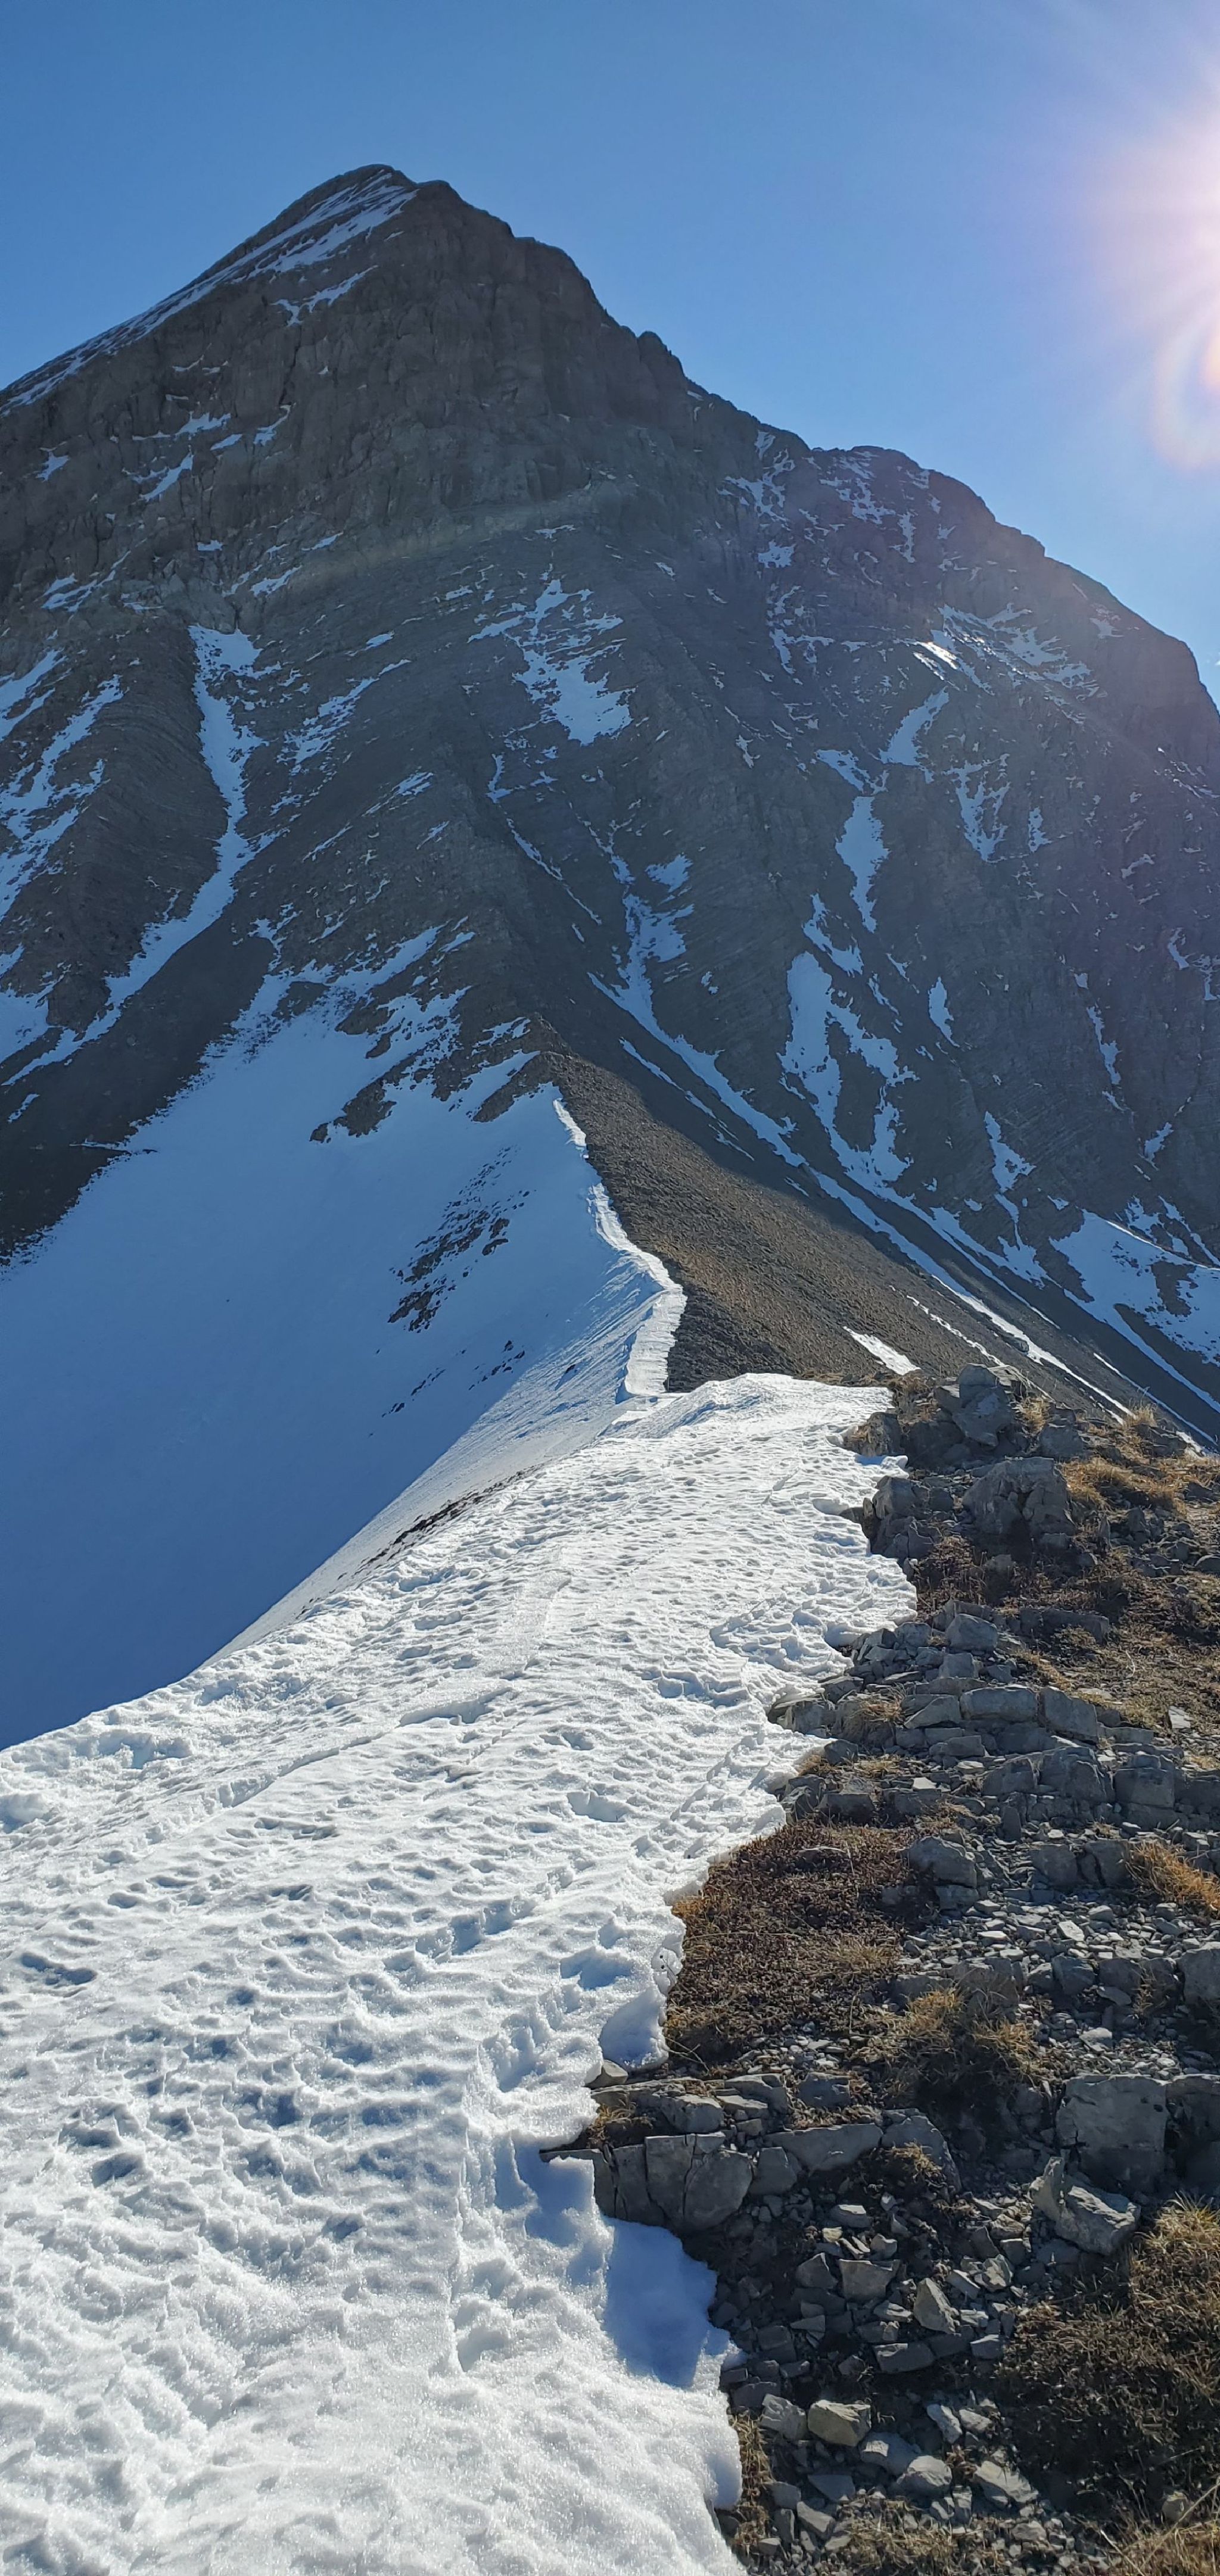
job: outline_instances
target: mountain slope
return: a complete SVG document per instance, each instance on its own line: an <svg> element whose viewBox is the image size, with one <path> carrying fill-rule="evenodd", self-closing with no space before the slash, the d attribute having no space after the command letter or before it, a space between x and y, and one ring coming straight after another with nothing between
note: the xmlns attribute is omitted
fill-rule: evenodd
<svg viewBox="0 0 1220 2576"><path fill-rule="evenodd" d="M516 1136L545 1133L547 1170L568 1151L545 1086L570 1099L599 1171L615 1158L619 1212L689 1290L685 1374L734 1365L870 1367L858 1331L942 1369L999 1314L1086 1374L1125 1369L1207 1430L1220 1413L1212 961L1220 722L1187 654L949 482L885 451L813 452L693 387L660 342L614 325L570 262L432 186L373 169L321 188L165 306L27 379L0 403L3 1123L0 1318L23 1429L10 1463L8 1543L31 1607L7 1677L9 1733L157 1677L134 1659L154 1591L191 1611L159 1645L163 1675L219 1644L236 1595L208 1589L224 1548L248 1577L236 1627L384 1506L469 1425L473 1390L582 1334L553 1316L535 1345L502 1283L581 1270L555 1238L591 1240L587 1173L529 1236ZM111 1601L122 1650L106 1668L49 1643L39 1592L68 1494L109 1551L81 1630ZM497 1289L468 1333L418 1268L479 1213ZM210 1516L190 1503L241 1417L266 1473L238 1473ZM95 1299L99 1238L139 1267L139 1296ZM148 1532L179 1519L178 1549L145 1574ZM248 1410L266 1349L278 1397ZM290 1218L273 1204L280 1167L298 1176ZM242 1328L219 1305L241 1274Z"/></svg>

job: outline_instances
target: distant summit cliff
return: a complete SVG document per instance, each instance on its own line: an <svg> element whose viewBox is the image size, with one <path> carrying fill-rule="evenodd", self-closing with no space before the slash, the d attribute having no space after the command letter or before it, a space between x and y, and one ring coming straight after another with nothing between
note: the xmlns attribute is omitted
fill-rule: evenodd
<svg viewBox="0 0 1220 2576"><path fill-rule="evenodd" d="M686 1366L871 1367L854 1334L904 1300L903 1347L945 1366L990 1325L902 1266L903 1256L1067 1352L1073 1334L1209 1429L1220 1419L1220 1052L1214 1040L1220 719L1186 651L1009 528L964 488L885 450L813 451L694 387L659 340L615 325L571 262L432 185L371 168L320 188L166 304L28 377L0 402L2 1236L14 1289L40 1271L39 1330L94 1354L64 1426L63 1474L109 1350L67 1221L107 1233L119 1296L129 1193L146 1189L140 1293L181 1324L161 1409L198 1404L231 1362L219 1286L203 1323L187 1318L187 1213L272 1115L273 1067L315 1042L327 1075L275 1093L300 1155L299 1195L243 1281L273 1343L286 1302L307 1306L317 1233L333 1248L338 1166L366 1172L427 1104L465 1104L473 1210L522 1228L492 1179L512 1104L557 1081L636 1238L661 1252L691 1291ZM410 1448L434 1226L415 1209L405 1143L393 1260L348 1236L381 1350L417 1332L369 1510L429 1461ZM16 1337L22 1370L50 1368L53 1343ZM485 1367L519 1368L502 1334ZM55 1444L31 1413L31 1457Z"/></svg>

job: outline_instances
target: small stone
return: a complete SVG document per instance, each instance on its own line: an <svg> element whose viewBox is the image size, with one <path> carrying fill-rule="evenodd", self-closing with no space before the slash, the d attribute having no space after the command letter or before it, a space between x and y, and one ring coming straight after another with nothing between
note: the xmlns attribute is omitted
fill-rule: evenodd
<svg viewBox="0 0 1220 2576"><path fill-rule="evenodd" d="M893 2262L879 2263L868 2258L848 2258L841 2263L840 2276L842 2295L853 2305L871 2305L883 2296L897 2267Z"/></svg>
<svg viewBox="0 0 1220 2576"><path fill-rule="evenodd" d="M768 2490L773 2508L795 2512L800 2500L800 2489L789 2481L773 2480L769 2482Z"/></svg>
<svg viewBox="0 0 1220 2576"><path fill-rule="evenodd" d="M791 2155L807 2173L832 2175L845 2170L860 2157L880 2145L882 2132L879 2123L863 2120L780 2132L772 2142Z"/></svg>
<svg viewBox="0 0 1220 2576"><path fill-rule="evenodd" d="M1035 2502L1035 2490L1019 2472L993 2460L983 2460L972 2474L972 2484L988 2504L1015 2508Z"/></svg>
<svg viewBox="0 0 1220 2576"><path fill-rule="evenodd" d="M796 2519L802 2529L812 2534L815 2539L824 2541L830 2537L835 2527L833 2516L803 2502L796 2506Z"/></svg>
<svg viewBox="0 0 1220 2576"><path fill-rule="evenodd" d="M866 2402L855 2403L823 2396L810 2405L806 2420L810 2436L834 2447L856 2449L871 2428L871 2408Z"/></svg>
<svg viewBox="0 0 1220 2576"><path fill-rule="evenodd" d="M859 2450L862 2464L880 2468L888 2475L899 2477L907 2470L918 2455L914 2445L893 2432L877 2432L870 2434Z"/></svg>
<svg viewBox="0 0 1220 2576"><path fill-rule="evenodd" d="M799 2442L804 2438L806 2426L804 2416L800 2407L770 2391L764 2398L760 2411L760 2418L763 2428L792 2443Z"/></svg>
<svg viewBox="0 0 1220 2576"><path fill-rule="evenodd" d="M920 2500L927 2500L947 2494L953 2485L953 2472L945 2461L934 2454L917 2454L898 2481L896 2492L900 2495L909 2495Z"/></svg>
<svg viewBox="0 0 1220 2576"><path fill-rule="evenodd" d="M1031 2192L1031 2205L1048 2218L1057 2235L1082 2251L1104 2255L1114 2252L1137 2227L1139 2212L1136 2203L1124 2197L1097 2191L1067 2180L1063 2157L1052 2159Z"/></svg>
<svg viewBox="0 0 1220 2576"><path fill-rule="evenodd" d="M901 2375L918 2371L932 2366L935 2357L927 2342L915 2340L877 2349L876 2358L879 2369L887 2375Z"/></svg>
<svg viewBox="0 0 1220 2576"><path fill-rule="evenodd" d="M798 2099L809 2106L828 2110L845 2108L849 2099L849 2087L843 2078L816 2073L804 2078L798 2089Z"/></svg>
<svg viewBox="0 0 1220 2576"><path fill-rule="evenodd" d="M855 2496L856 2488L853 2478L844 2471L836 2471L819 2466L809 2471L809 2482L833 2505L841 2505Z"/></svg>
<svg viewBox="0 0 1220 2576"><path fill-rule="evenodd" d="M1220 2002L1220 1943L1211 1943L1187 1952L1182 1962L1185 1997L1188 2003L1214 2004Z"/></svg>
<svg viewBox="0 0 1220 2576"><path fill-rule="evenodd" d="M927 2404L924 2411L949 2444L953 2446L961 2442L963 2427L959 2415L950 2407L938 2400Z"/></svg>
<svg viewBox="0 0 1220 2576"><path fill-rule="evenodd" d="M783 2197L792 2189L800 2178L800 2169L794 2160L781 2148L769 2143L761 2149L756 2159L751 2190L752 2196L768 2196Z"/></svg>
<svg viewBox="0 0 1220 2576"><path fill-rule="evenodd" d="M912 2303L912 2312L916 2323L930 2333L952 2335L956 2328L956 2315L938 2284L929 2278L920 2283Z"/></svg>

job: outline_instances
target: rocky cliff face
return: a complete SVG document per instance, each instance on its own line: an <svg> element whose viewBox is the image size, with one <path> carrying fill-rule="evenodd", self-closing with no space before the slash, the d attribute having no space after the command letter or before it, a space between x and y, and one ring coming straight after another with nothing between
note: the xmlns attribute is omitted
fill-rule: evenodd
<svg viewBox="0 0 1220 2576"><path fill-rule="evenodd" d="M1220 721L1187 652L992 516L968 490L887 451L815 452L703 393L657 339L615 326L571 263L433 186L374 169L323 187L169 303L15 386L0 406L1 759L3 1244L17 1275L156 1141L210 1075L325 1030L332 1071L308 1130L319 1207L338 1156L427 1096L468 1102L496 1136L496 1112L570 1060L582 1067L594 1159L600 1079L627 1083L647 1123L849 1247L860 1232L1051 1338L1072 1332L1207 1425L1220 1409L1214 925ZM782 1281L741 1347L787 1362ZM914 1337L924 1290L899 1270ZM734 1292L719 1276L717 1314L732 1339ZM403 1273L419 1253L405 1193Z"/></svg>

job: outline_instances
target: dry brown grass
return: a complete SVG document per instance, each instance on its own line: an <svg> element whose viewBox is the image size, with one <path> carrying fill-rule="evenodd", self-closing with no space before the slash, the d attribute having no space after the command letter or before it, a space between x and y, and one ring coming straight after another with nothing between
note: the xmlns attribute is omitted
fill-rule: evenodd
<svg viewBox="0 0 1220 2576"><path fill-rule="evenodd" d="M1155 1837L1129 1844L1125 1856L1128 1872L1140 1894L1153 1902L1163 1902L1210 1917L1220 1916L1220 1881L1188 1862L1181 1854Z"/></svg>
<svg viewBox="0 0 1220 2576"><path fill-rule="evenodd" d="M738 2521L732 2545L739 2555L747 2557L769 2530L768 2483L775 2473L759 2425L754 2417L743 2415L734 2419L741 2460L741 2496L737 2509Z"/></svg>
<svg viewBox="0 0 1220 2576"><path fill-rule="evenodd" d="M949 2116L968 2107L985 2125L1021 2085L1037 2082L1045 2062L1023 2024L1003 2016L985 1999L945 1987L915 1999L902 2016L878 2023L870 2035L865 2052L866 2063L880 2093L897 2103L915 2105L932 2116Z"/></svg>
<svg viewBox="0 0 1220 2576"><path fill-rule="evenodd" d="M1010 2563L1001 2543L976 2528L960 2533L941 2530L922 2517L908 2516L888 2503L882 2510L853 2522L847 2547L833 2562L853 2576L992 2576L992 2571L1006 2570Z"/></svg>
<svg viewBox="0 0 1220 2576"><path fill-rule="evenodd" d="M805 1818L744 1847L711 1870L701 1894L676 1908L685 1928L681 1969L668 2001L667 2040L673 2058L700 2066L730 2062L775 2034L815 2022L825 2033L850 2036L893 1976L898 1953L894 1925L923 1918L928 1901L910 1884L905 1832ZM881 1890L901 1891L904 1903L894 1914L881 1914Z"/></svg>
<svg viewBox="0 0 1220 2576"><path fill-rule="evenodd" d="M1152 2530L1133 2533L1111 2563L1111 2576L1220 2576L1220 2523L1210 2520L1197 2524L1188 2523L1170 2530Z"/></svg>
<svg viewBox="0 0 1220 2576"><path fill-rule="evenodd" d="M1198 2494L1220 2476L1220 2213L1181 2200L1169 2206L1121 2264L1081 2288L1067 2310L1047 2302L1023 2317L995 2382L1024 2462L1034 2476L1057 2472L1070 2478L1083 2505L1108 2520L1125 2506L1155 2509L1167 2488L1179 2486Z"/></svg>

